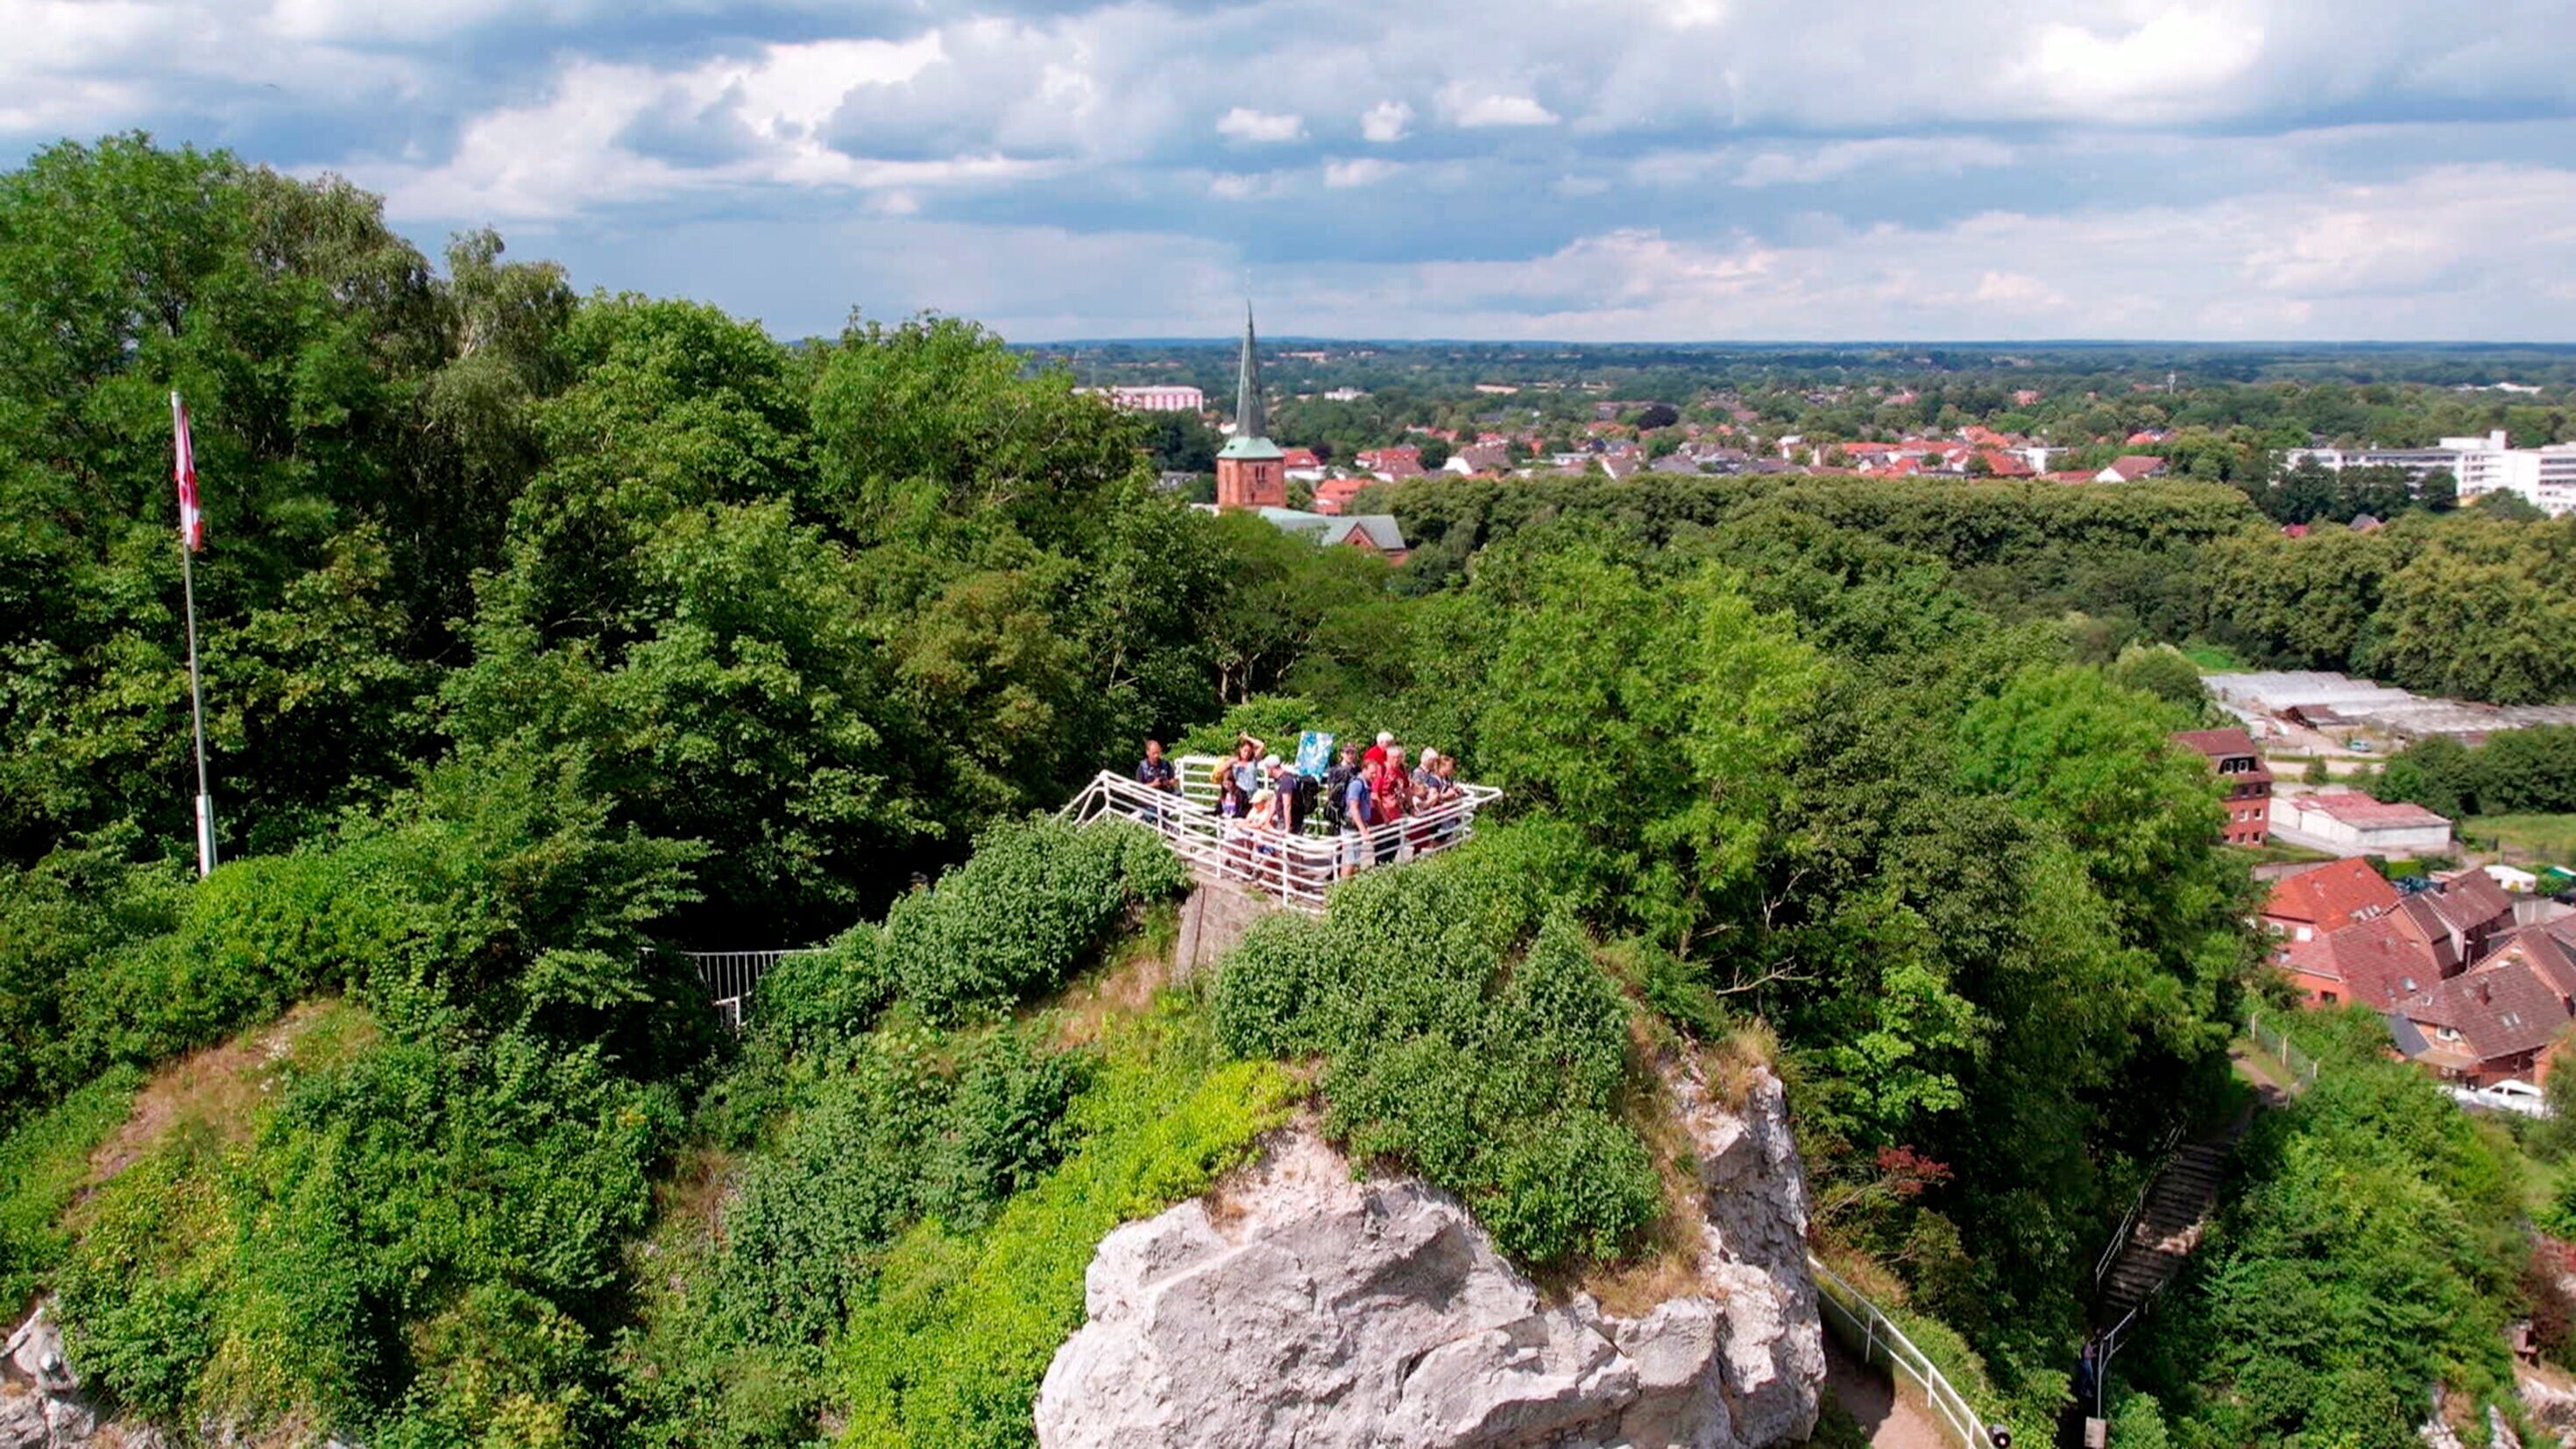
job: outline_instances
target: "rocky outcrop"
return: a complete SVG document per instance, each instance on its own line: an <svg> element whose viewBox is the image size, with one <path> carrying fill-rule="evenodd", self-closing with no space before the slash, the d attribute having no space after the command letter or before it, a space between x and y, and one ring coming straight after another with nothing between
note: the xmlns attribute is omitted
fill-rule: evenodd
<svg viewBox="0 0 2576 1449"><path fill-rule="evenodd" d="M0 1449L164 1449L165 1439L149 1426L102 1415L84 1395L64 1353L60 1332L48 1305L41 1305L11 1333L0 1350Z"/></svg>
<svg viewBox="0 0 2576 1449"><path fill-rule="evenodd" d="M1806 1193L1775 1078L1760 1076L1742 1113L1717 1104L1694 1068L1675 1066L1667 1082L1693 1138L1704 1191L1703 1252L1695 1289L1632 1319L1609 1315L1582 1294L1553 1304L1507 1262L1454 1199L1413 1179L1353 1178L1348 1163L1307 1125L1275 1133L1262 1160L1207 1196L1118 1230L1102 1243L1087 1276L1088 1322L1058 1352L1040 1389L1038 1438L1049 1449L1143 1446L1689 1446L1754 1449L1804 1438L1812 1429L1824 1363L1813 1288L1805 1266Z"/></svg>

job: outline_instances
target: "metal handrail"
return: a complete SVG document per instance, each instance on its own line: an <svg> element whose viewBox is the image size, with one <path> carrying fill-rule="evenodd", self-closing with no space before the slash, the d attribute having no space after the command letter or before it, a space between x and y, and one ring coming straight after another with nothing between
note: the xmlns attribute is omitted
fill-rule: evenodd
<svg viewBox="0 0 2576 1449"><path fill-rule="evenodd" d="M1866 1364L1886 1367L1892 1375L1901 1373L1912 1380L1962 1449L1995 1449L1989 1426L1929 1359L1873 1302L1837 1274L1811 1251L1808 1255L1809 1270L1817 1282L1819 1305L1831 1308L1844 1327L1847 1344L1857 1335L1856 1349Z"/></svg>
<svg viewBox="0 0 2576 1449"><path fill-rule="evenodd" d="M1458 782L1456 794L1439 806L1364 830L1318 834L1296 833L1217 815L1211 776L1217 757L1191 755L1180 759L1181 790L1159 791L1113 771L1101 771L1059 813L1077 824L1112 816L1147 825L1201 878L1233 881L1259 888L1293 909L1320 915L1330 886L1361 869L1419 859L1450 849L1473 836L1476 812L1502 795L1495 787Z"/></svg>
<svg viewBox="0 0 2576 1449"><path fill-rule="evenodd" d="M762 977L782 959L820 949L816 947L726 951L707 951L650 946L643 948L686 959L695 966L719 1018L729 1030L739 1031L744 1023L745 1007Z"/></svg>
<svg viewBox="0 0 2576 1449"><path fill-rule="evenodd" d="M2127 1242L2136 1222L2156 1183L2180 1143L2183 1128L2178 1124L2170 1129L2158 1145L2151 1168L2097 1263L2093 1279L2097 1292Z"/></svg>

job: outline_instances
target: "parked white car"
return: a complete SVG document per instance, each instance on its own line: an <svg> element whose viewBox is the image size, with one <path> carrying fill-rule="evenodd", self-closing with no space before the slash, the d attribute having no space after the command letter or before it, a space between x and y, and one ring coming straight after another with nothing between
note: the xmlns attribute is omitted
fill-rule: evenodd
<svg viewBox="0 0 2576 1449"><path fill-rule="evenodd" d="M2532 1117L2549 1117L2551 1113L2541 1089L2533 1084L2514 1079L2508 1079L2484 1088L2451 1087L2448 1091L2465 1106L2511 1112Z"/></svg>

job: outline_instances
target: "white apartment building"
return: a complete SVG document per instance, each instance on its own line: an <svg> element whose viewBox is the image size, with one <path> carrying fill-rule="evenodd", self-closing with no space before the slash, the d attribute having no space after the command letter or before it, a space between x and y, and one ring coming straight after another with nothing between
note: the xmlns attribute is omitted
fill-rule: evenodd
<svg viewBox="0 0 2576 1449"><path fill-rule="evenodd" d="M1114 406L1136 411L1204 412L1205 402L1202 390L1194 386L1174 385L1120 386L1081 389L1082 391L1106 397Z"/></svg>
<svg viewBox="0 0 2576 1449"><path fill-rule="evenodd" d="M2311 448L2286 450L2283 462L2292 467L2311 461L2336 472L2346 467L2391 466L2402 468L2415 483L2435 470L2451 471L2463 502L2489 492L2512 491L2554 517L2576 509L2576 443L2554 444L2535 449L2511 449L2506 431L2497 430L2483 436L2440 438L2435 447L2419 449L2351 449Z"/></svg>

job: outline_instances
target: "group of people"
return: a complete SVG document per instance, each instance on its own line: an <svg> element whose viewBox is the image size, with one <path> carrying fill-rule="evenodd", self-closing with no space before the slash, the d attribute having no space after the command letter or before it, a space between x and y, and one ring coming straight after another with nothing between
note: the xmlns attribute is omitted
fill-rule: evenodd
<svg viewBox="0 0 2576 1449"><path fill-rule="evenodd" d="M1336 761L1315 774L1289 764L1257 737L1239 732L1232 753L1214 766L1215 811L1226 823L1231 855L1251 857L1278 852L1263 837L1312 834L1342 837L1335 856L1341 876L1348 877L1369 863L1390 863L1409 847L1416 850L1451 839L1459 828L1458 816L1439 812L1461 796L1455 756L1426 746L1415 764L1392 733L1380 732L1366 749L1354 742L1341 744ZM1177 769L1157 740L1148 740L1134 778L1149 788L1178 795L1182 789Z"/></svg>

